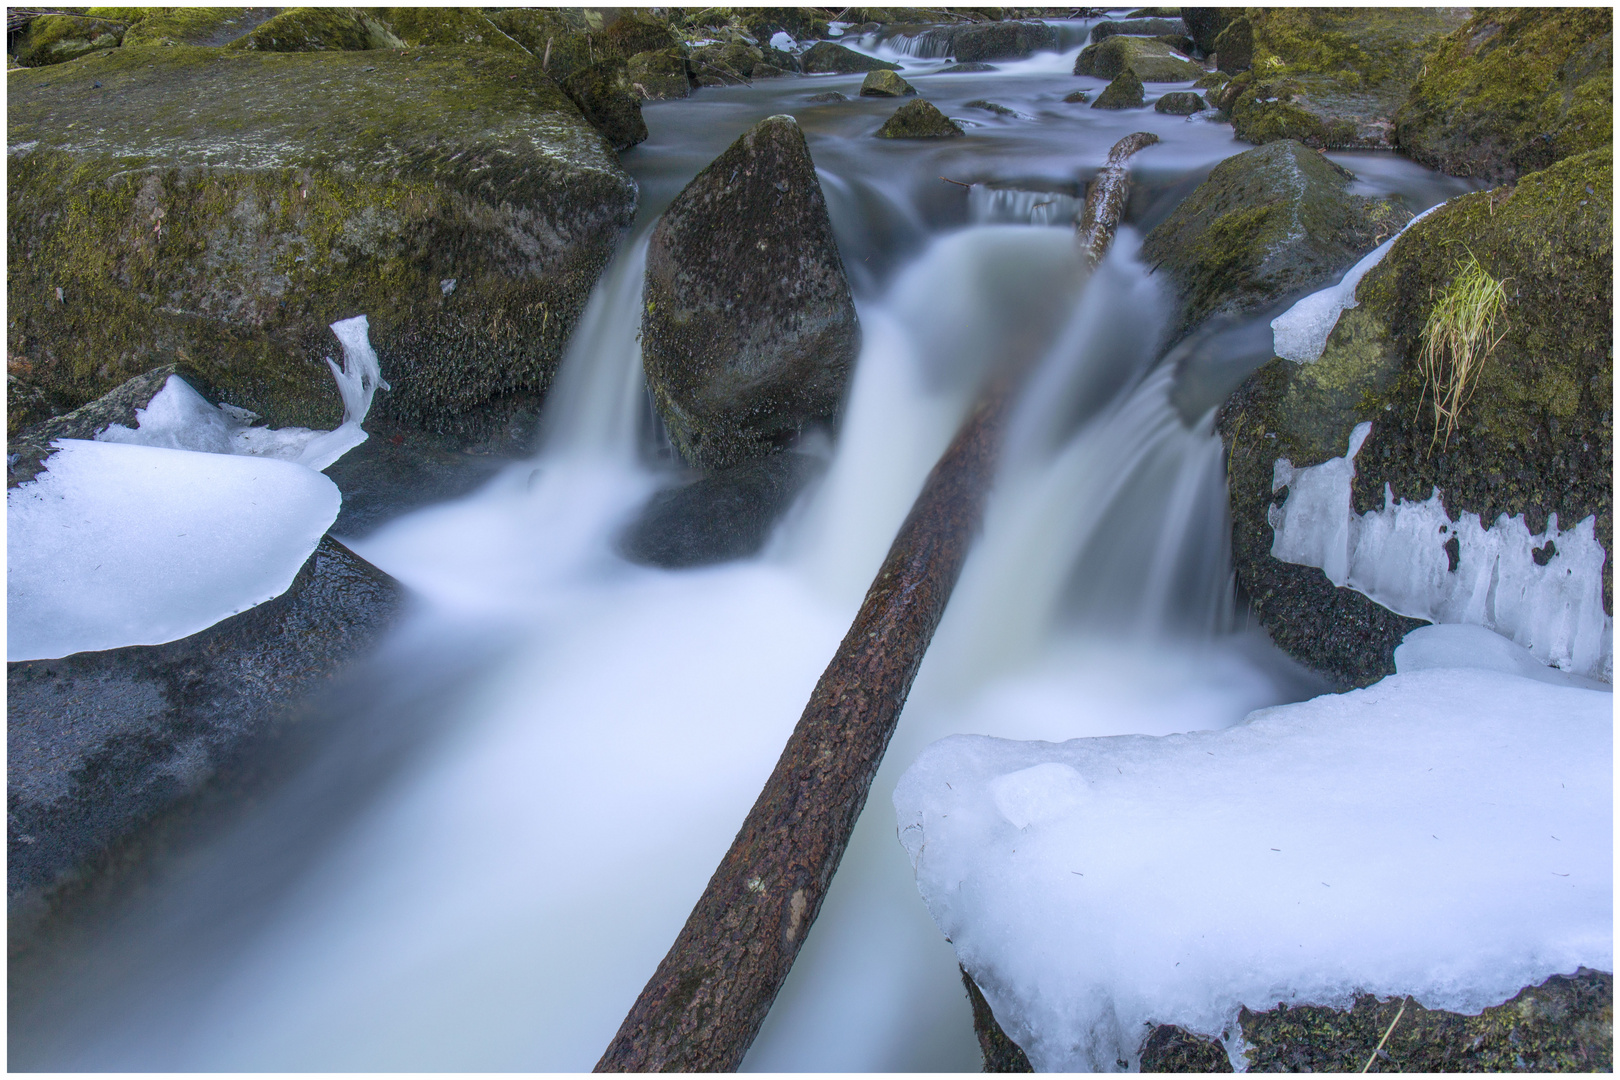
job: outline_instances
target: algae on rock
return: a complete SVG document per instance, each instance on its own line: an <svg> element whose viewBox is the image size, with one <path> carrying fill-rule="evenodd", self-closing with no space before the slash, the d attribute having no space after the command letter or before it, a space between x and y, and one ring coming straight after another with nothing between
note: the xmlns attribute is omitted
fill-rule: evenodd
<svg viewBox="0 0 1620 1080"><path fill-rule="evenodd" d="M36 384L75 406L158 364L182 360L238 403L278 426L335 427L342 411L321 359L331 350L327 324L363 312L394 392L378 401L381 416L449 432L488 419L470 414L506 393L545 390L564 342L635 206L637 190L607 145L527 55L472 48L275 53L178 47L108 51L65 68L13 72L9 87L9 346Z"/></svg>

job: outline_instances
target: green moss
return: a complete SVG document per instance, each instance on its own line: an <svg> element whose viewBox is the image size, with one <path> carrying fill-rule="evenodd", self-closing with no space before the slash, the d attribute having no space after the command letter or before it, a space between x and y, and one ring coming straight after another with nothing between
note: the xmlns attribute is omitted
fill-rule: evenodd
<svg viewBox="0 0 1620 1080"><path fill-rule="evenodd" d="M1439 36L1454 30L1462 21L1460 14L1448 9L1416 8L1329 8L1279 7L1249 10L1254 38L1253 68L1263 71L1283 69L1291 73L1331 75L1344 84L1355 82L1371 88L1395 81L1403 91L1417 75L1426 55L1438 42Z"/></svg>
<svg viewBox="0 0 1620 1080"><path fill-rule="evenodd" d="M409 46L481 46L495 50L525 53L529 51L518 41L503 31L479 10L474 8L435 7L431 8L374 8L376 16Z"/></svg>
<svg viewBox="0 0 1620 1080"><path fill-rule="evenodd" d="M92 52L118 47L127 31L127 24L113 16L94 18L64 15L45 15L31 19L16 51L17 63L29 67L46 66L74 59Z"/></svg>
<svg viewBox="0 0 1620 1080"><path fill-rule="evenodd" d="M1126 69L1132 70L1143 82L1175 82L1193 80L1205 74L1201 67L1174 54L1171 47L1155 40L1115 34L1096 44L1086 46L1076 58L1074 74L1113 79Z"/></svg>
<svg viewBox="0 0 1620 1080"><path fill-rule="evenodd" d="M39 381L77 405L136 373L175 359L186 360L239 403L277 422L330 427L339 409L322 361L335 344L325 324L363 311L372 319L372 338L396 391L379 402L409 423L445 427L491 396L546 385L565 338L634 203L633 186L573 106L528 60L480 48L287 54L178 48L118 51L88 60L71 74L18 72L9 83L12 154L8 183L9 343L33 365ZM149 121L138 130L111 121L132 111ZM86 93L90 80L103 82L107 95Z"/></svg>
<svg viewBox="0 0 1620 1080"><path fill-rule="evenodd" d="M360 10L331 8L294 8L277 15L230 44L228 48L280 52L301 52L331 50L358 50L405 47L405 43L380 22Z"/></svg>
<svg viewBox="0 0 1620 1080"><path fill-rule="evenodd" d="M942 113L930 102L920 98L900 107L884 124L876 134L882 138L926 138L963 136L962 129Z"/></svg>
<svg viewBox="0 0 1620 1080"><path fill-rule="evenodd" d="M1493 8L1483 9L1439 43L1395 119L1397 144L1414 159L1452 174L1504 181L1571 155L1609 145L1612 138L1612 11L1607 8Z"/></svg>
<svg viewBox="0 0 1620 1080"><path fill-rule="evenodd" d="M266 19L266 9L218 8L170 8L149 15L134 24L124 38L124 46L169 46L184 45L215 46L224 45L244 35Z"/></svg>

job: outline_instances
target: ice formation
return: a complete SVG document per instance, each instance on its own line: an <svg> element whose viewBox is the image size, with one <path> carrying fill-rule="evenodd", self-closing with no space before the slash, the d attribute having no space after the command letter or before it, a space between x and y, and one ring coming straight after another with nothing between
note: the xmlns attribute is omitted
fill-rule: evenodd
<svg viewBox="0 0 1620 1080"><path fill-rule="evenodd" d="M1352 588L1398 614L1439 623L1465 623L1486 626L1527 648L1538 660L1581 675L1612 682L1612 619L1602 611L1602 578L1606 553L1596 538L1594 516L1562 532L1553 513L1542 533L1532 535L1522 515L1501 515L1492 527L1484 529L1477 514L1465 513L1455 522L1447 515L1438 487L1425 501L1396 500L1386 483L1384 508L1357 516L1351 509L1351 482L1356 474L1354 460L1373 426L1366 421L1353 428L1346 456L1298 469L1286 458L1275 461L1272 492L1288 489L1284 500L1267 511L1275 536L1270 554L1281 561L1320 568L1335 585Z"/></svg>
<svg viewBox="0 0 1620 1080"><path fill-rule="evenodd" d="M342 498L332 481L317 471L287 461L159 447L63 439L35 481L10 490L7 499L7 660L58 658L75 652L174 641L284 592L337 515Z"/></svg>
<svg viewBox="0 0 1620 1080"><path fill-rule="evenodd" d="M1299 363L1313 362L1319 359L1343 309L1358 307L1355 292L1360 280L1382 260L1401 234L1439 208L1441 203L1418 214L1398 232L1352 266L1338 283L1304 297L1270 323L1274 333L1274 350L1276 355Z"/></svg>
<svg viewBox="0 0 1620 1080"><path fill-rule="evenodd" d="M274 458L293 462L322 471L368 437L362 426L377 387L388 388L368 339L368 317L363 315L330 324L344 350L342 368L327 358L344 405L344 420L337 429L325 431L294 427L275 429L252 425L257 415L230 405L213 406L177 376L172 376L144 409L136 410L137 429L115 424L95 436L98 441L162 447L219 454L238 454Z"/></svg>
<svg viewBox="0 0 1620 1080"><path fill-rule="evenodd" d="M1426 1007L1475 1012L1551 975L1586 966L1612 971L1612 694L1550 685L1501 671L1430 669L1395 674L1367 689L1254 712L1243 724L1222 731L1033 742L955 735L929 746L903 777L893 795L901 837L934 920L1037 1070L1112 1070L1134 1062L1149 1024L1174 1023L1211 1036L1229 1032L1228 1050L1241 1065L1235 1012L1287 1002L1346 1005L1355 991L1413 996Z"/></svg>

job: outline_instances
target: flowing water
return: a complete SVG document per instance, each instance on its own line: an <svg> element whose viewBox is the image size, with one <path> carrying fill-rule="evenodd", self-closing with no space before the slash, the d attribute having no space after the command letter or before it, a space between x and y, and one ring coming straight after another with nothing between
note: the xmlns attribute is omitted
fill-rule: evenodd
<svg viewBox="0 0 1620 1080"><path fill-rule="evenodd" d="M351 712L306 764L218 828L154 864L136 891L13 967L10 1040L12 1067L61 1069L588 1070L674 937L757 793L927 473L1005 341L1036 342L1041 358L1016 415L982 534L934 641L826 904L744 1067L761 1070L977 1070L978 1051L954 959L917 893L888 802L897 776L927 743L957 731L1041 740L1214 728L1321 690L1234 612L1222 458L1207 391L1195 407L1164 354L1173 310L1162 283L1134 258L1141 237L1225 157L1248 148L1209 118L1092 110L1060 99L1103 82L1069 75L1078 45L980 74L933 74L944 62L905 57L907 77L948 114L973 123L965 140L889 141L871 137L896 102L856 98L859 76L781 79L644 107L651 138L622 156L643 190L639 219L594 294L553 389L536 453L469 497L403 517L352 545L411 589L412 614L342 698ZM807 133L860 312L864 341L840 431L798 448L828 460L757 557L694 570L658 571L622 561L613 540L641 504L675 475L646 402L636 337L647 230L682 186L750 124L791 112ZM1068 221L1115 140L1142 128L1164 140L1135 158L1131 223L1096 272L1085 274ZM1339 155L1365 192L1400 193L1415 212L1466 187L1389 155ZM983 97L1016 111L1010 118L966 106ZM808 96L831 88L852 100L810 105Z"/></svg>

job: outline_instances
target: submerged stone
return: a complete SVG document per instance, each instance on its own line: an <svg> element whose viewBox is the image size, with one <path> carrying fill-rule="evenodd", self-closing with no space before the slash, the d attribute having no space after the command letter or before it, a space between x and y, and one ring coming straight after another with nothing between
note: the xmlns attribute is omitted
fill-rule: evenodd
<svg viewBox="0 0 1620 1080"><path fill-rule="evenodd" d="M868 73L864 80L860 89L860 96L895 97L915 95L917 91L911 84L892 71L881 70Z"/></svg>
<svg viewBox="0 0 1620 1080"><path fill-rule="evenodd" d="M952 64L940 69L934 74L961 74L986 72L1000 70L993 65L977 62L969 62Z"/></svg>
<svg viewBox="0 0 1620 1080"><path fill-rule="evenodd" d="M847 96L837 91L828 91L822 93L814 94L807 97L806 101L813 103L830 103L850 100Z"/></svg>
<svg viewBox="0 0 1620 1080"><path fill-rule="evenodd" d="M682 458L705 469L722 468L776 452L808 428L835 422L859 342L859 325L822 193L804 136L791 116L769 117L742 136L686 186L664 213L653 231L647 256L642 347L649 389Z"/></svg>
<svg viewBox="0 0 1620 1080"><path fill-rule="evenodd" d="M1145 107L1145 92L1142 82L1132 70L1128 68L1114 78L1090 106L1095 109L1127 109Z"/></svg>
<svg viewBox="0 0 1620 1080"><path fill-rule="evenodd" d="M927 138L960 136L964 134L961 128L925 99L919 99L900 107L875 134L883 138Z"/></svg>
<svg viewBox="0 0 1620 1080"><path fill-rule="evenodd" d="M965 103L965 107L980 109L997 115L1015 117L1019 115L1015 110L1006 107L983 99L976 99Z"/></svg>
<svg viewBox="0 0 1620 1080"><path fill-rule="evenodd" d="M1090 94L1084 91L1074 91L1066 95L1062 100L1066 103L1084 103L1090 101Z"/></svg>
<svg viewBox="0 0 1620 1080"><path fill-rule="evenodd" d="M206 381L274 426L337 427L342 408L321 358L332 352L328 323L364 312L392 392L378 405L399 422L474 435L501 422L499 398L546 389L569 333L636 202L636 186L574 104L523 53L461 48L276 53L179 47L113 50L66 69L15 72L9 81L8 288L11 351L33 382L72 406L92 400L132 376L184 353Z"/></svg>

